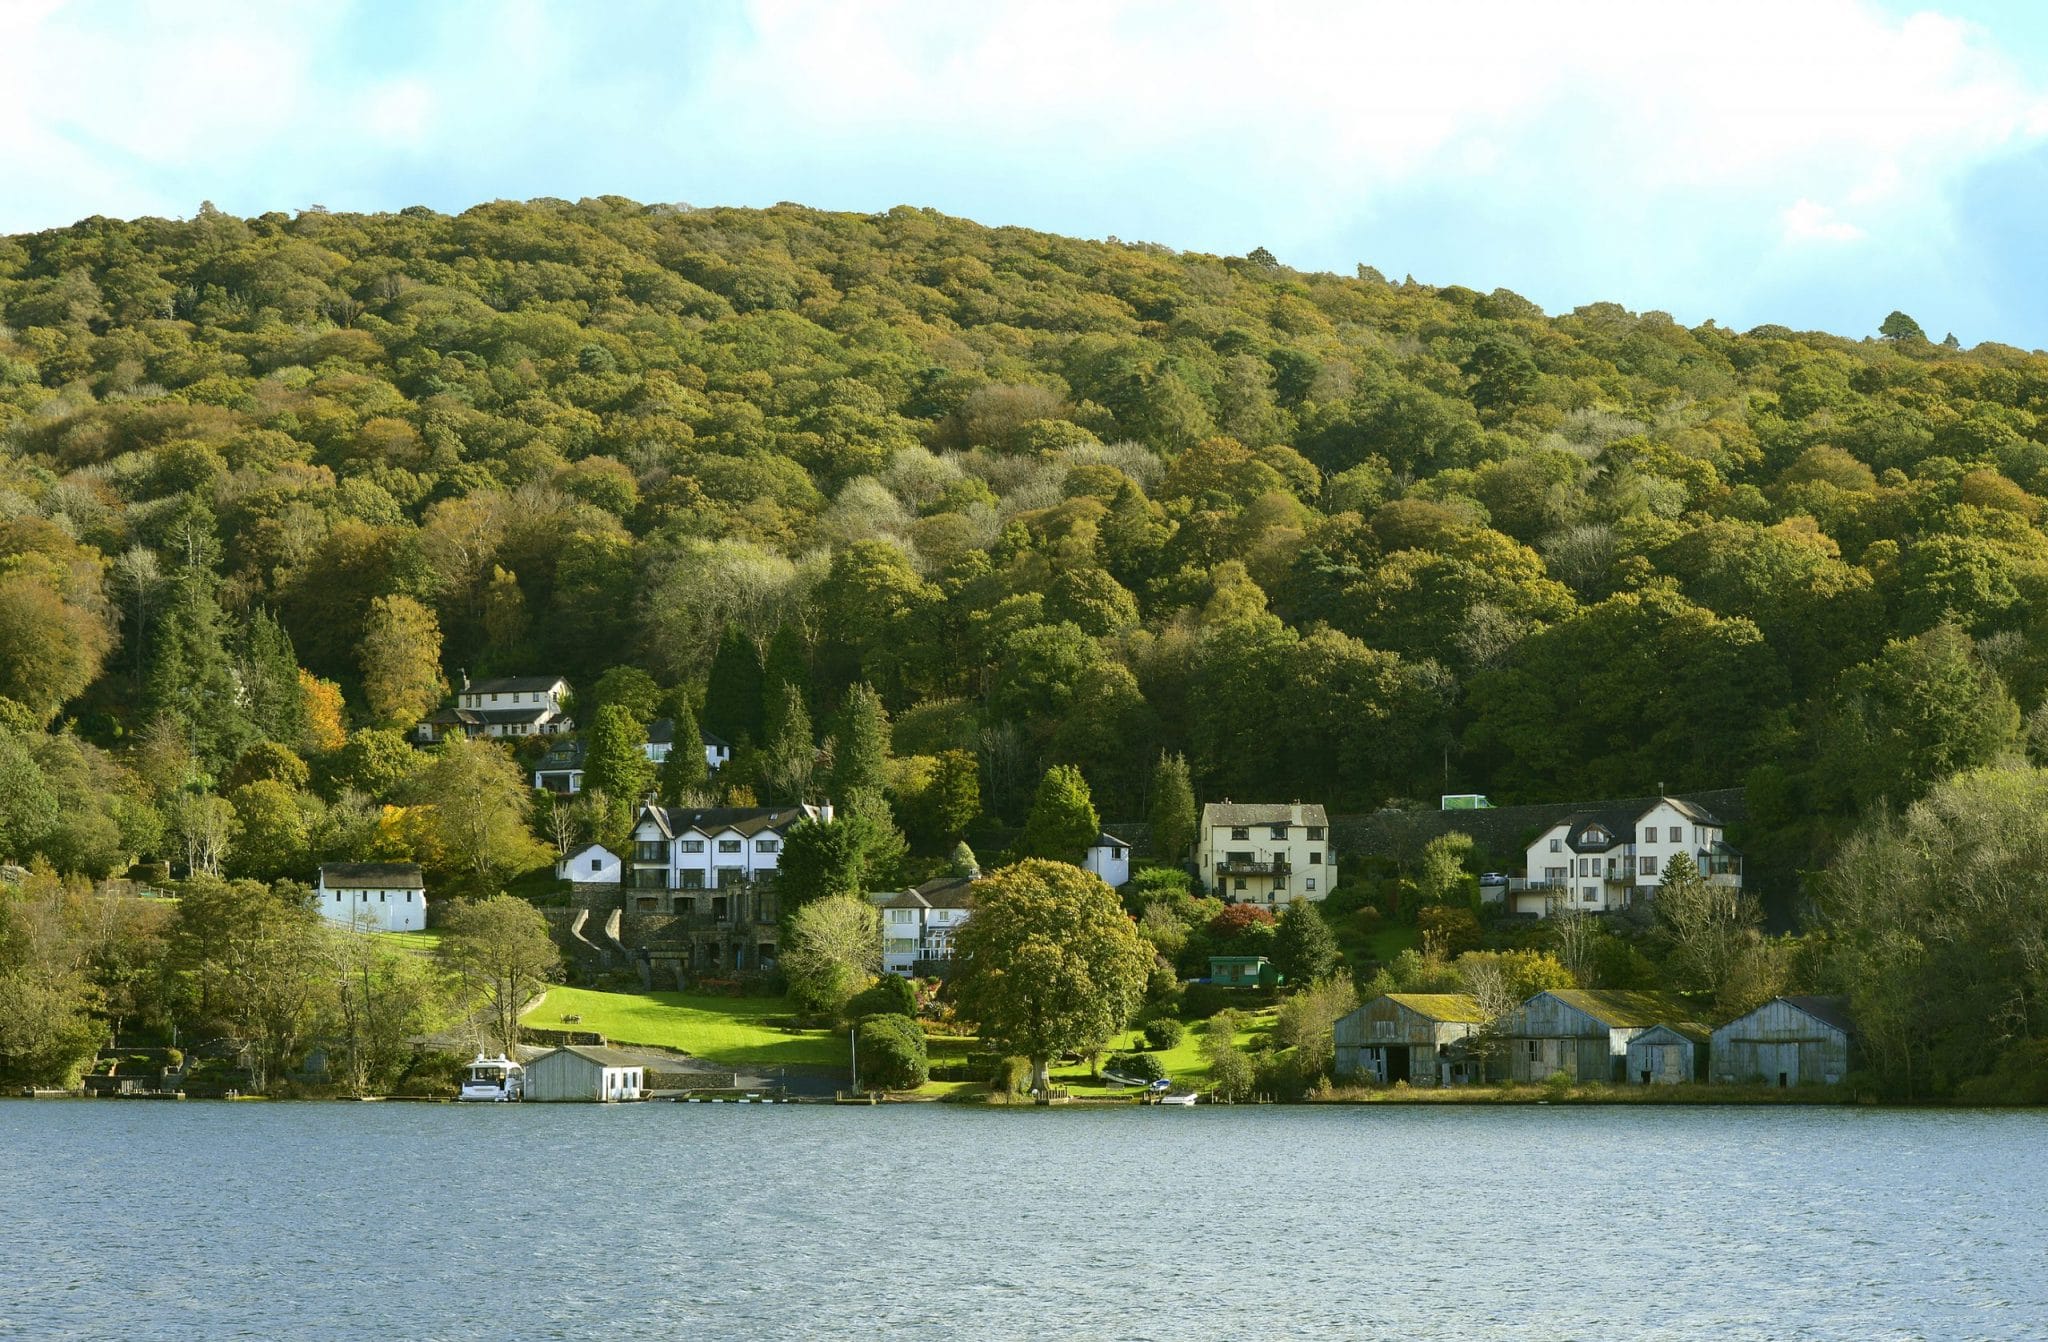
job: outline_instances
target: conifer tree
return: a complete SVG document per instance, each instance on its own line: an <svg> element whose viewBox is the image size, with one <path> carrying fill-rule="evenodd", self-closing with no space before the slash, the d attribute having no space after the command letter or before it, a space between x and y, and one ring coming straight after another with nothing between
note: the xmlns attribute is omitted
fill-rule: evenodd
<svg viewBox="0 0 2048 1342"><path fill-rule="evenodd" d="M794 803L803 802L810 790L817 755L810 717L801 692L794 686L784 686L781 702L768 729L768 738L759 758L760 780L771 796L780 801Z"/></svg>
<svg viewBox="0 0 2048 1342"><path fill-rule="evenodd" d="M1335 938L1313 900L1297 898L1288 904L1279 919L1274 940L1272 958L1275 965L1292 985L1305 986L1328 977L1337 967L1339 951Z"/></svg>
<svg viewBox="0 0 2048 1342"><path fill-rule="evenodd" d="M167 598L159 616L145 699L146 716L166 716L178 725L190 749L214 767L222 766L237 756L250 735L229 652L227 620L217 600L220 581L214 569L220 554L213 514L204 502L193 496L182 506L167 532L165 547L172 565Z"/></svg>
<svg viewBox="0 0 2048 1342"><path fill-rule="evenodd" d="M841 711L836 735L832 787L842 798L857 790L880 791L884 785L886 767L889 757L889 720L879 697L871 686L861 682L852 688Z"/></svg>
<svg viewBox="0 0 2048 1342"><path fill-rule="evenodd" d="M287 632L267 610L257 610L248 628L241 668L241 680L251 723L258 736L302 749L309 732L308 707L293 644Z"/></svg>
<svg viewBox="0 0 2048 1342"><path fill-rule="evenodd" d="M659 771L659 791L664 802L677 805L686 793L702 791L709 786L709 770L697 721L687 701L679 693L670 714L673 725L673 741L670 752Z"/></svg>
<svg viewBox="0 0 2048 1342"><path fill-rule="evenodd" d="M1078 864L1100 832L1100 823L1086 782L1078 767L1060 764L1048 770L1039 787L1018 846L1019 855Z"/></svg>
<svg viewBox="0 0 2048 1342"><path fill-rule="evenodd" d="M763 678L761 658L755 643L735 624L727 625L710 670L702 720L704 728L736 746L747 743L760 744L763 740Z"/></svg>
<svg viewBox="0 0 2048 1342"><path fill-rule="evenodd" d="M598 707L585 737L584 787L587 791L602 792L617 805L634 809L653 787L655 770L644 749L645 729L623 704L605 704Z"/></svg>
<svg viewBox="0 0 2048 1342"><path fill-rule="evenodd" d="M1177 865L1187 862L1194 841L1198 822L1188 767L1184 755L1162 753L1153 776L1151 818L1153 852L1158 859Z"/></svg>

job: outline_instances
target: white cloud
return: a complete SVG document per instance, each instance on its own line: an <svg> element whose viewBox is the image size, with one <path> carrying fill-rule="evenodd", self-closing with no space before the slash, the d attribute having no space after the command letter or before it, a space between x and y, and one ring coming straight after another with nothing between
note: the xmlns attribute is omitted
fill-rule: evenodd
<svg viewBox="0 0 2048 1342"><path fill-rule="evenodd" d="M1830 208L1809 199L1801 199L1782 213L1783 235L1787 242L1808 242L1812 241L1845 242L1858 241L1865 237L1865 231L1857 225L1837 218Z"/></svg>

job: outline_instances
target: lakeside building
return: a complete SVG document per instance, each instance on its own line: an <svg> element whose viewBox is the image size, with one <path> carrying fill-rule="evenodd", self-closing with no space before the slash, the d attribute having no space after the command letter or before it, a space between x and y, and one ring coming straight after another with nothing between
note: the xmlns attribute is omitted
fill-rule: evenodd
<svg viewBox="0 0 2048 1342"><path fill-rule="evenodd" d="M1382 995L1340 1018L1333 1028L1336 1076L1385 1084L1438 1085L1466 1084L1483 1079L1481 1064L1468 1053L1467 1042L1486 1022L1477 998L1463 993L1395 993Z"/></svg>
<svg viewBox="0 0 2048 1342"><path fill-rule="evenodd" d="M1712 1032L1711 1074L1718 1081L1732 1083L1760 1082L1786 1088L1803 1084L1838 1085L1848 1073L1856 1031L1845 997L1799 995L1777 997Z"/></svg>
<svg viewBox="0 0 2048 1342"><path fill-rule="evenodd" d="M1674 855L1686 854L1706 880L1739 888L1743 882L1742 854L1725 842L1723 822L1703 807L1666 795L1647 806L1619 805L1576 812L1547 827L1527 848L1524 878L1509 883L1510 912L1542 917L1561 904L1589 912L1608 912L1625 907L1639 897L1655 894Z"/></svg>
<svg viewBox="0 0 2048 1342"><path fill-rule="evenodd" d="M1311 804L1237 804L1228 800L1203 806L1196 844L1197 871L1206 888L1230 903L1254 903L1277 909L1297 899L1322 900L1337 883L1337 856L1329 840L1328 819L1323 806Z"/></svg>
<svg viewBox="0 0 2048 1342"><path fill-rule="evenodd" d="M819 806L676 808L649 804L641 806L634 827L627 876L631 907L638 911L726 916L737 911L731 902L755 887L771 887L788 829L807 819L832 824L834 810L829 803Z"/></svg>
<svg viewBox="0 0 2048 1342"><path fill-rule="evenodd" d="M1635 1036L1626 1045L1625 1080L1639 1085L1680 1084L1706 1081L1711 1035L1705 1027L1693 1022L1661 1022Z"/></svg>
<svg viewBox="0 0 2048 1342"><path fill-rule="evenodd" d="M1576 1081L1622 1081L1630 1042L1652 1026L1687 1021L1693 1012L1682 1003L1662 993L1612 990L1552 989L1537 994L1509 1013L1502 1031L1507 1043L1508 1075L1514 1081L1543 1082L1559 1072Z"/></svg>
<svg viewBox="0 0 2048 1342"><path fill-rule="evenodd" d="M645 1095L645 1069L640 1058L611 1048L585 1045L564 1045L540 1056L525 1066L523 1099L535 1102L613 1102L639 1100Z"/></svg>
<svg viewBox="0 0 2048 1342"><path fill-rule="evenodd" d="M943 977L951 968L954 957L954 936L971 915L974 905L972 886L977 877L945 875L906 891L880 893L872 896L882 914L883 971L905 977Z"/></svg>
<svg viewBox="0 0 2048 1342"><path fill-rule="evenodd" d="M367 931L417 931L425 929L427 902L421 866L415 863L326 863L319 866L315 889L316 905L324 918L341 926Z"/></svg>
<svg viewBox="0 0 2048 1342"><path fill-rule="evenodd" d="M561 676L501 677L471 683L466 675L452 705L436 711L418 724L414 732L415 740L431 745L453 734L499 738L553 735L572 731L574 724L563 712L563 702L569 691L569 683Z"/></svg>
<svg viewBox="0 0 2048 1342"><path fill-rule="evenodd" d="M591 843L562 858L555 865L555 878L579 885L616 886L622 882L624 866L622 858L601 844Z"/></svg>

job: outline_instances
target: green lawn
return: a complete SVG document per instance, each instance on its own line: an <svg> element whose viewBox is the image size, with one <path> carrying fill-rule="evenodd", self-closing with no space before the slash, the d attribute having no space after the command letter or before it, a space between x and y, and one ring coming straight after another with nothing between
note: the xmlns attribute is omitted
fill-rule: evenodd
<svg viewBox="0 0 2048 1342"><path fill-rule="evenodd" d="M428 929L420 931L372 933L389 947L423 955L430 955L438 950L445 934L439 929Z"/></svg>
<svg viewBox="0 0 2048 1342"><path fill-rule="evenodd" d="M670 992L618 993L554 986L523 1018L523 1024L539 1029L578 1029L596 1031L612 1042L674 1048L722 1065L843 1064L846 1060L845 1040L825 1030L792 1030L776 1023L790 1016L789 1004L782 998L716 996ZM563 1021L569 1015L582 1017L577 1023Z"/></svg>
<svg viewBox="0 0 2048 1342"><path fill-rule="evenodd" d="M1200 1089L1208 1084L1208 1067L1201 1050L1206 1022L1197 1022L1189 1026L1181 1042L1173 1048L1155 1053L1177 1087L1186 1086ZM1065 1086L1075 1095L1131 1094L1133 1090L1092 1077L1085 1063L1068 1067L1055 1066L1050 1074L1054 1084ZM1245 1013L1245 1024L1235 1037L1239 1048L1250 1049L1262 1043L1272 1029L1274 1010L1270 1009ZM1142 1032L1133 1030L1120 1037L1111 1052L1131 1051L1143 1044Z"/></svg>

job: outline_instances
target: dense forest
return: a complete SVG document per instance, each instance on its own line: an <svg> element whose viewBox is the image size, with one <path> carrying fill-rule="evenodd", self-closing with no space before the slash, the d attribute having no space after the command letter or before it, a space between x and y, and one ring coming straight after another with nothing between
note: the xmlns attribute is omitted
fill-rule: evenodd
<svg viewBox="0 0 2048 1342"><path fill-rule="evenodd" d="M736 745L727 794L822 793L836 776L833 742L887 723L888 799L917 849L942 854L975 810L1014 830L1048 767L1075 764L1105 818L1145 816L1162 751L1185 755L1197 797L1308 798L1348 813L1450 791L1537 802L1749 785L1752 851L1813 870L1876 808L1905 808L1950 774L2048 745L2048 355L1930 338L1899 312L1868 340L1763 327L1743 333L1597 302L1553 318L1515 293L1293 271L1262 250L1234 259L975 225L927 211L699 210L604 199L487 204L465 212L102 220L0 242L0 857L101 877L145 858L232 876L306 878L312 860L411 853L486 888L533 856L513 827L427 834L419 769L442 797L519 783L493 758L419 757L398 737L466 675L566 674L588 725L607 701L691 719Z"/></svg>

